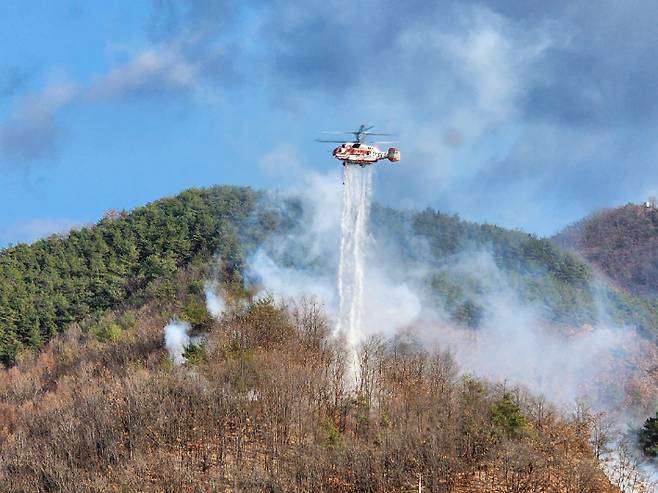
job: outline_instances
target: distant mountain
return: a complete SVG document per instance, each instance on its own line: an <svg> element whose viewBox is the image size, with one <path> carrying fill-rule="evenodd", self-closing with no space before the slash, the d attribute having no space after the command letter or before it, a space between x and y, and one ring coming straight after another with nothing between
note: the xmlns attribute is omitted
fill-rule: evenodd
<svg viewBox="0 0 658 493"><path fill-rule="evenodd" d="M610 279L613 283L630 293L648 298L656 298L658 294L658 210L650 205L641 205L629 204L622 207L598 210L587 217L565 229L552 239L557 245L577 253Z"/></svg>

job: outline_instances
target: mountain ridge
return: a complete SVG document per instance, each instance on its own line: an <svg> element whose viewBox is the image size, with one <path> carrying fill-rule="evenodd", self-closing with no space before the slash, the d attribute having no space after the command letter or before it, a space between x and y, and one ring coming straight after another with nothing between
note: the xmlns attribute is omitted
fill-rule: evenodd
<svg viewBox="0 0 658 493"><path fill-rule="evenodd" d="M285 229L291 234L304 228L302 204L293 199L280 202L248 188L218 186L205 189L189 189L176 196L159 200L113 219L104 217L96 225L38 241L30 245L22 244L0 250L0 361L9 365L23 348L39 348L69 323L96 316L131 299L133 304L155 297L155 280L162 290L179 268L196 263L207 264L214 255L222 258L223 278L242 286L245 258L270 236ZM428 266L426 284L456 322L476 327L483 310L476 298L483 288L476 275L457 276L449 269L455 255L463 251L488 250L495 263L517 286L522 298L541 305L547 320L572 324L595 323L597 318L597 297L605 299L614 320L639 327L647 334L658 332L658 308L649 302L596 282L591 268L571 254L563 252L549 240L492 225L479 225L429 209L420 212L402 211L376 206L373 210L373 237L397 238L393 246L401 262ZM304 261L305 251L286 251L289 262Z"/></svg>

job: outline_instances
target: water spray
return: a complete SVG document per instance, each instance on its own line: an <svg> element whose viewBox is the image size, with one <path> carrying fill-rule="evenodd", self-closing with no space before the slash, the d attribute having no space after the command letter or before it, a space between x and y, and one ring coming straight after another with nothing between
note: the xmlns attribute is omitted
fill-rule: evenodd
<svg viewBox="0 0 658 493"><path fill-rule="evenodd" d="M365 252L368 239L368 226L372 195L372 170L368 167L362 168L347 164L344 168L344 179L343 200L341 222L341 234L340 257L338 277L339 312L336 335L345 336L351 355L354 369L356 369L356 356L358 344L363 340L362 317L363 313L365 262Z"/></svg>

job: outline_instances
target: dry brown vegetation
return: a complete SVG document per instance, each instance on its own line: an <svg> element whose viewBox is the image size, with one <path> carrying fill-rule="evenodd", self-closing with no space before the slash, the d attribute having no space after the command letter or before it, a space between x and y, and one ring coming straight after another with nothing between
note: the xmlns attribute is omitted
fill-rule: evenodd
<svg viewBox="0 0 658 493"><path fill-rule="evenodd" d="M222 321L213 324L204 350L196 355L197 363L174 367L162 345L163 314L172 310L149 304L134 315L139 321L134 328L117 332L104 342L75 326L49 344L38 356L23 354L17 365L0 375L0 491L197 491L392 492L415 491L420 477L427 492L614 492L597 463L592 438L597 421L586 411L564 416L545 402L518 389L490 384L460 375L448 354L427 352L407 340L387 341L372 338L361 348L357 384L349 384L350 360L341 342L329 337L329 326L317 304L305 301L287 309L266 300L242 306L236 303Z"/></svg>
<svg viewBox="0 0 658 493"><path fill-rule="evenodd" d="M632 293L653 298L658 294L658 208L629 204L620 208L600 210L569 227L554 237L554 241L562 247L574 250L604 273L620 287Z"/></svg>

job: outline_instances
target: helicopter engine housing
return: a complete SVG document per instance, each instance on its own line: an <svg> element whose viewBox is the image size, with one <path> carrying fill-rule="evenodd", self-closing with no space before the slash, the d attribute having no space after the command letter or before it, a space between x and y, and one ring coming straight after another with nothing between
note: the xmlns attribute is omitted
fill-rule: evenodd
<svg viewBox="0 0 658 493"><path fill-rule="evenodd" d="M387 158L392 162L398 162L400 159L400 152L397 148L391 147L390 149L389 147L387 154Z"/></svg>

